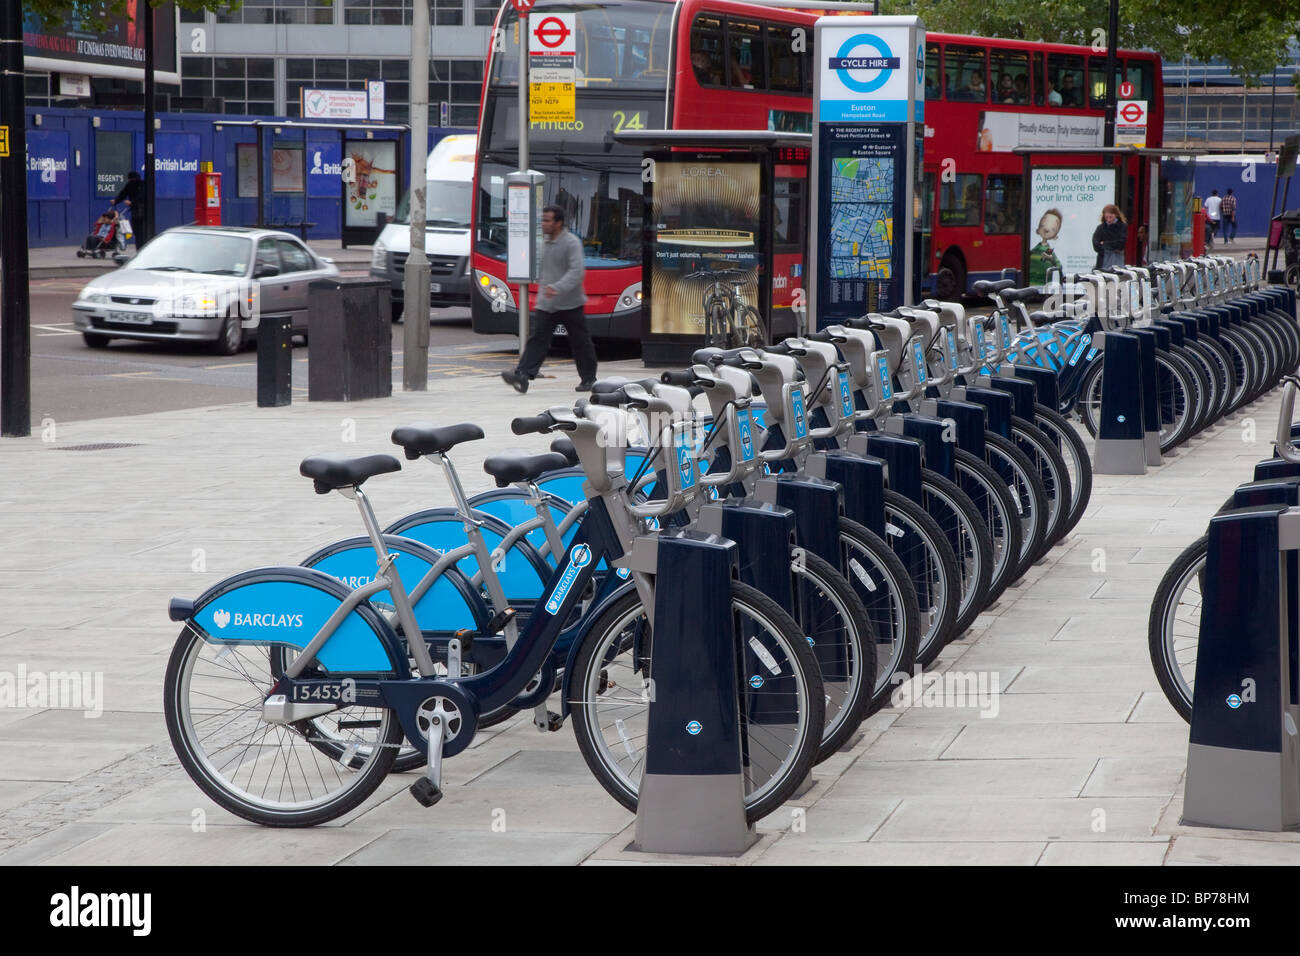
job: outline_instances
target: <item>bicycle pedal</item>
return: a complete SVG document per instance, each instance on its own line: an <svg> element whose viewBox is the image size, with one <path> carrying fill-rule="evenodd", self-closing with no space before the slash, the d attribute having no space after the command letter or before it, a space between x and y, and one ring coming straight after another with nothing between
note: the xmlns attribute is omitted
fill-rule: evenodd
<svg viewBox="0 0 1300 956"><path fill-rule="evenodd" d="M508 608L504 610L497 612L487 624L482 632L483 635L493 635L503 630L508 623L516 616L516 609L512 608Z"/></svg>
<svg viewBox="0 0 1300 956"><path fill-rule="evenodd" d="M440 801L444 793L426 777L421 777L409 787L409 791L416 800L426 808L431 807Z"/></svg>
<svg viewBox="0 0 1300 956"><path fill-rule="evenodd" d="M563 727L564 719L559 713L547 711L547 726L546 728L548 732L557 732Z"/></svg>

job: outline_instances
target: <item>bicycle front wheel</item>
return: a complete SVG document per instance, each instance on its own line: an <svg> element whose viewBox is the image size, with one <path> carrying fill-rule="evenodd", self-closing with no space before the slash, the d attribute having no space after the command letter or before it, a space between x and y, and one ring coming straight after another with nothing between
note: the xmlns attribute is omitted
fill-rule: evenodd
<svg viewBox="0 0 1300 956"><path fill-rule="evenodd" d="M1149 654L1158 682L1170 703L1182 718L1190 723L1202 605L1203 582L1208 551L1208 536L1202 536L1180 554L1161 580L1152 603L1148 625Z"/></svg>
<svg viewBox="0 0 1300 956"><path fill-rule="evenodd" d="M198 786L219 805L241 817L266 826L296 827L317 825L339 817L362 803L379 785L389 771L404 738L396 715L388 709L357 705L345 706L324 715L286 725L263 721L263 702L277 679L272 654L280 655L277 647L209 643L188 625L179 637L168 664L164 686L164 707L169 734L180 762Z"/></svg>
<svg viewBox="0 0 1300 956"><path fill-rule="evenodd" d="M821 743L825 709L823 686L816 658L794 621L774 601L751 587L733 581L731 600L733 627L741 657L736 666L743 677L739 703L744 804L747 820L752 823L778 808L795 790L811 770ZM633 590L611 604L585 633L575 661L570 687L574 734L589 769L610 795L626 808L635 812L645 761L649 705L654 691L651 630L639 596Z"/></svg>

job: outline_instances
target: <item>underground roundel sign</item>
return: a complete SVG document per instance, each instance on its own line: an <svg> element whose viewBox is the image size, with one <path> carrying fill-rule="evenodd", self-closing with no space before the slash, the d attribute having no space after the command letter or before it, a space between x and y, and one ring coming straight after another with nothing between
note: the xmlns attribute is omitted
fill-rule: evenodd
<svg viewBox="0 0 1300 956"><path fill-rule="evenodd" d="M877 92L888 82L894 71L900 68L900 58L894 55L887 43L879 37L870 33L861 33L850 37L841 44L836 54L831 57L829 65L838 75L845 87L856 92L866 94Z"/></svg>

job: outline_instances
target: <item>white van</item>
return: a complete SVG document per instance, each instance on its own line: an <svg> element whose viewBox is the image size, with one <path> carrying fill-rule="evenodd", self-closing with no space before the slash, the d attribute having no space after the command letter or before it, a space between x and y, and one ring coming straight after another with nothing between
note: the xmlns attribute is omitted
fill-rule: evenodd
<svg viewBox="0 0 1300 956"><path fill-rule="evenodd" d="M473 196L473 177L477 140L476 135L454 134L441 139L428 156L426 176L426 255L430 262L430 304L436 306L470 306L470 225ZM370 276L388 280L392 293L394 321L402 314L404 269L410 248L409 190L397 208L395 217L382 231L373 248Z"/></svg>

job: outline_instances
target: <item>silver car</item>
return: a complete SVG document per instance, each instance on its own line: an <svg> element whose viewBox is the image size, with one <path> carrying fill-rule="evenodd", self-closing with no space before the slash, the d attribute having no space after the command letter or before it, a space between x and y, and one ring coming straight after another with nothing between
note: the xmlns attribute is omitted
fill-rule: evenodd
<svg viewBox="0 0 1300 956"><path fill-rule="evenodd" d="M318 256L297 238L284 232L257 228L192 226L170 229L157 236L120 269L92 280L73 304L74 320L88 347L104 348L113 338L207 342L220 354L235 354L256 331L261 315L291 315L295 334L307 335L308 285L314 280L340 274L331 261Z"/></svg>

